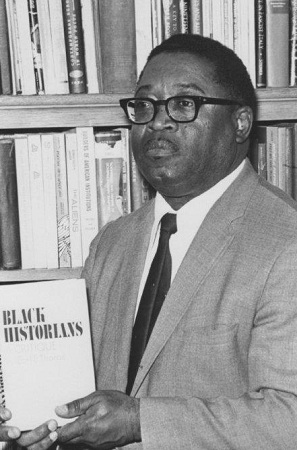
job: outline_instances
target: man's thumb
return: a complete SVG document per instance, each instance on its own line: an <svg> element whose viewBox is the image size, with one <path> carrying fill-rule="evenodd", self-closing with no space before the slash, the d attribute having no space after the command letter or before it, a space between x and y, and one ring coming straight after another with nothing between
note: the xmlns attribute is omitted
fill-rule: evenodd
<svg viewBox="0 0 297 450"><path fill-rule="evenodd" d="M64 405L60 405L55 408L55 412L58 416L66 418L72 418L80 415L84 413L84 412L80 399L78 399Z"/></svg>

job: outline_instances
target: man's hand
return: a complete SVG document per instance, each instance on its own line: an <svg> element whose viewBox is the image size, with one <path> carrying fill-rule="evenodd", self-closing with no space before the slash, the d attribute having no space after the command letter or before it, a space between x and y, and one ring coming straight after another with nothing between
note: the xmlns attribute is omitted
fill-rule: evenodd
<svg viewBox="0 0 297 450"><path fill-rule="evenodd" d="M117 446L122 446L129 443L141 441L139 406L139 399L130 397L123 393L118 391L96 391L88 396L74 401L56 408L56 414L62 417L71 418L78 416L75 421L65 425L58 431L58 440L63 443L72 444L84 444L102 450L112 449Z"/></svg>
<svg viewBox="0 0 297 450"><path fill-rule="evenodd" d="M9 409L5 408L2 406L0 406L0 441L9 441L14 440L20 437L21 436L21 432L19 428L12 426L5 425L7 420L11 419L12 415Z"/></svg>

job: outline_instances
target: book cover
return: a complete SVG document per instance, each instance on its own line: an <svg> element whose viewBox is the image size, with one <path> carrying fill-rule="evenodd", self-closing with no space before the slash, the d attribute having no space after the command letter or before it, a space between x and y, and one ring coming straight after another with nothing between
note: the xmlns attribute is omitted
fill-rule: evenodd
<svg viewBox="0 0 297 450"><path fill-rule="evenodd" d="M30 185L30 174L27 136L15 135L15 152L17 176L18 204L21 248L21 261L22 269L30 269L35 267L34 254L32 250L34 248L32 216L31 196Z"/></svg>
<svg viewBox="0 0 297 450"><path fill-rule="evenodd" d="M15 269L20 268L21 264L20 232L19 227L18 205L17 186L17 180L15 156L14 140L15 139L3 136L0 139L0 253L0 267L3 269Z"/></svg>
<svg viewBox="0 0 297 450"><path fill-rule="evenodd" d="M56 193L57 215L58 245L59 267L71 267L71 252L70 235L69 212L68 198L67 181L66 156L65 143L65 136L63 132L54 133L54 144L55 166L56 174L55 178L56 184Z"/></svg>
<svg viewBox="0 0 297 450"><path fill-rule="evenodd" d="M267 87L284 87L289 85L289 0L266 0L266 41L267 49L266 53L267 57Z"/></svg>
<svg viewBox="0 0 297 450"><path fill-rule="evenodd" d="M36 0L28 0L28 9L30 30L31 42L32 53L34 70L35 78L36 90L37 94L45 94L44 84L43 69L43 64L41 52L40 40L39 21L37 9Z"/></svg>
<svg viewBox="0 0 297 450"><path fill-rule="evenodd" d="M95 157L95 143L93 127L77 127L76 130L77 136L78 158L80 193L81 223L83 262L84 262L89 253L89 247L91 242L98 232L98 212L97 201L96 180Z"/></svg>
<svg viewBox="0 0 297 450"><path fill-rule="evenodd" d="M46 253L47 269L59 268L58 247L57 218L56 190L55 173L55 165L54 144L53 133L41 133L42 163L44 186L44 204L45 214L46 240L44 244L46 247Z"/></svg>
<svg viewBox="0 0 297 450"><path fill-rule="evenodd" d="M137 78L146 64L147 58L153 47L153 42L151 18L151 0L135 0L135 18L136 40L136 50L137 72Z"/></svg>
<svg viewBox="0 0 297 450"><path fill-rule="evenodd" d="M34 268L47 268L46 249L45 243L47 238L46 233L45 215L44 194L44 185L42 161L41 138L40 133L28 133L28 149L30 173L30 190L32 214L33 244L34 262Z"/></svg>
<svg viewBox="0 0 297 450"><path fill-rule="evenodd" d="M136 82L136 54L135 31L135 17L134 0L100 0L99 4L100 34L101 44L102 66L103 89L104 93L120 93L118 92L134 93Z"/></svg>
<svg viewBox="0 0 297 450"><path fill-rule="evenodd" d="M55 418L60 426L69 421L60 418L54 413L54 408L59 405L87 395L95 390L94 372L91 343L88 308L85 283L83 279L70 279L68 280L50 281L0 286L1 305L0 310L0 345L2 373L1 386L4 392L5 406L12 410L12 418L8 425L18 426L22 431L33 429L51 418ZM28 405L30 405L30 412L28 415Z"/></svg>
<svg viewBox="0 0 297 450"><path fill-rule="evenodd" d="M191 33L203 35L203 27L202 6L202 0L190 0L190 29Z"/></svg>
<svg viewBox="0 0 297 450"><path fill-rule="evenodd" d="M51 47L53 55L53 74L55 81L55 93L60 94L69 94L68 70L66 52L65 35L63 18L62 5L61 0L48 0L49 12L49 18L48 18L50 25L50 31L52 43Z"/></svg>
<svg viewBox="0 0 297 450"><path fill-rule="evenodd" d="M78 155L77 139L75 130L65 132L66 159L67 171L68 203L69 207L70 244L71 252L71 263L72 267L79 267L83 265L81 227L81 212L80 203L79 180Z"/></svg>
<svg viewBox="0 0 297 450"><path fill-rule="evenodd" d="M256 88L266 88L266 15L265 6L266 8L265 0L255 0L255 28L256 50Z"/></svg>
<svg viewBox="0 0 297 450"><path fill-rule="evenodd" d="M81 0L81 5L82 25L83 33L84 51L86 71L87 93L99 93L100 91L99 81L98 74L100 67L98 66L99 62L97 55L98 48L96 42L97 37L98 35L95 30L95 15L94 2L89 0Z"/></svg>
<svg viewBox="0 0 297 450"><path fill-rule="evenodd" d="M86 70L84 52L83 29L82 24L81 5L80 0L65 0L62 2L65 37L66 53L68 70L69 88L70 93L74 94L79 93L87 93Z"/></svg>
<svg viewBox="0 0 297 450"><path fill-rule="evenodd" d="M162 0L163 26L163 38L166 39L175 34L181 33L181 17L179 4L179 0Z"/></svg>
<svg viewBox="0 0 297 450"><path fill-rule="evenodd" d="M5 95L13 94L12 79L11 63L10 56L10 49L8 29L8 21L6 8L6 4L5 0L0 0L0 79L0 83L1 93Z"/></svg>
<svg viewBox="0 0 297 450"><path fill-rule="evenodd" d="M289 44L289 85L293 87L297 85L297 0L290 0L290 24L289 29L290 34L289 39L290 39Z"/></svg>
<svg viewBox="0 0 297 450"><path fill-rule="evenodd" d="M124 214L123 207L124 186L123 179L123 165L124 161L121 129L107 131L100 131L95 133L95 155L96 173L97 187L98 209L98 214L99 228L101 228L108 222L116 219Z"/></svg>

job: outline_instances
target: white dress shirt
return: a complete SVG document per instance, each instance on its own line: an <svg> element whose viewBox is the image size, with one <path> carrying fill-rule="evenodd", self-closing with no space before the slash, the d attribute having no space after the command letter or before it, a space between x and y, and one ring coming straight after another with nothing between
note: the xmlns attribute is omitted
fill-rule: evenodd
<svg viewBox="0 0 297 450"><path fill-rule="evenodd" d="M210 189L199 196L192 199L177 211L174 211L158 192L155 200L154 222L151 233L150 243L148 249L147 255L138 295L137 306L141 297L151 264L157 250L160 231L160 221L164 214L169 213L173 213L177 214L177 232L171 236L169 244L172 261L172 272L171 281L173 280L182 261L194 237L201 225L208 212L214 204L222 195L231 184L237 177L241 171L244 165L244 160L234 171L215 185Z"/></svg>

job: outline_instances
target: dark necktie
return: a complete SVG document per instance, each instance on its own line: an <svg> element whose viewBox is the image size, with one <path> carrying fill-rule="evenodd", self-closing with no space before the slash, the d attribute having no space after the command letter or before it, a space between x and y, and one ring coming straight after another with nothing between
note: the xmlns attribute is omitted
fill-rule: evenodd
<svg viewBox="0 0 297 450"><path fill-rule="evenodd" d="M161 220L160 235L157 251L152 263L139 305L138 311L133 329L132 335L128 375L128 381L126 390L127 394L130 394L141 359L162 305L170 286L171 278L171 257L169 249L169 240L171 235L177 231L176 222L176 214L172 214L166 213Z"/></svg>

